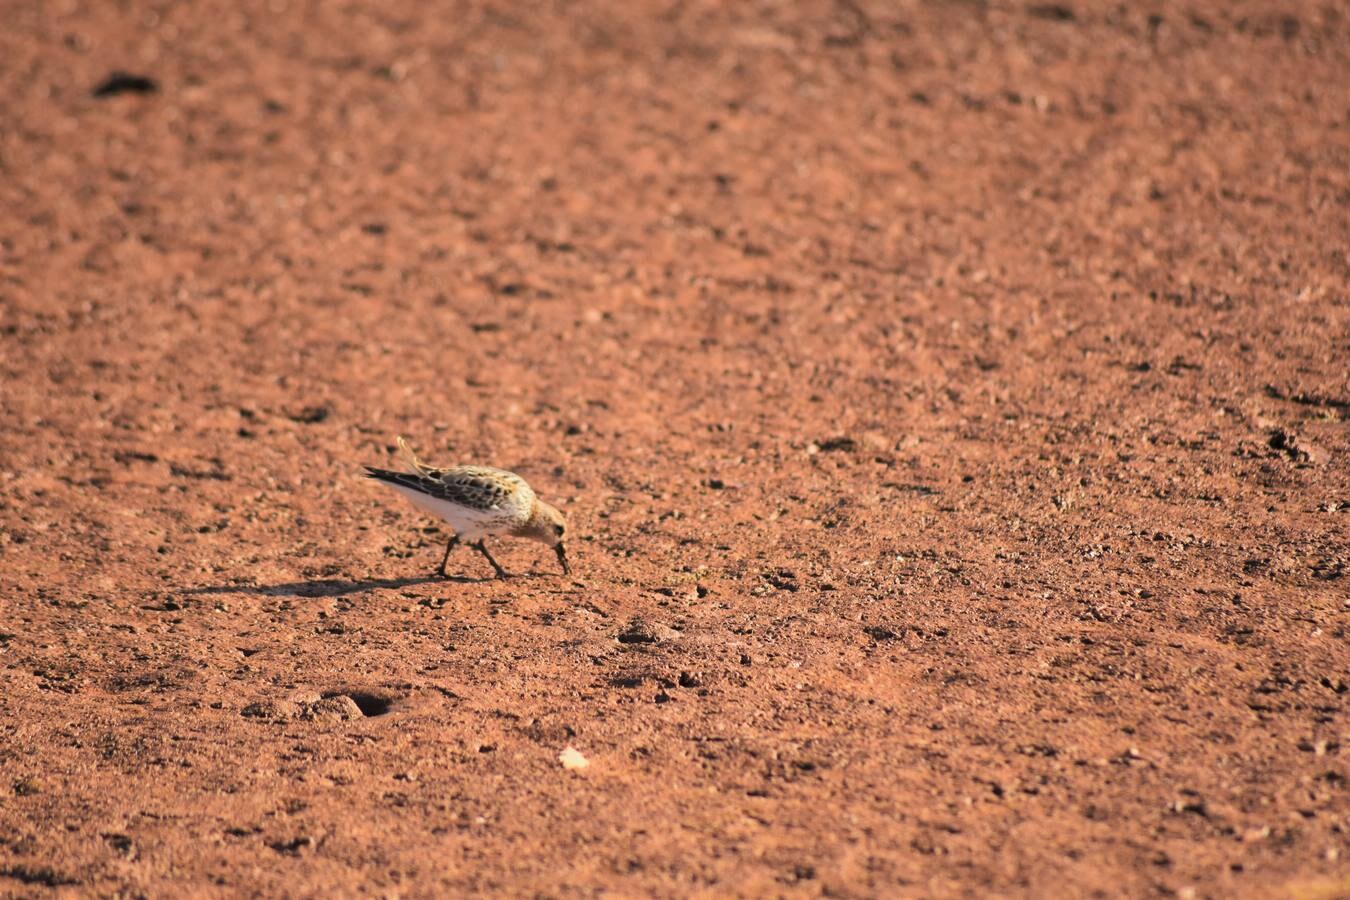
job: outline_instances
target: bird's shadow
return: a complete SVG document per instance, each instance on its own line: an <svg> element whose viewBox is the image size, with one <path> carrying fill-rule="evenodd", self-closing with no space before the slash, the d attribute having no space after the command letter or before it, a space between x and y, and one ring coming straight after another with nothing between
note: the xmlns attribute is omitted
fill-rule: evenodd
<svg viewBox="0 0 1350 900"><path fill-rule="evenodd" d="M184 589L181 593L191 595L237 594L241 593L268 596L333 597L384 589L394 589L430 583L475 584L483 583L492 579L453 576L429 575L409 578L356 580L336 579L322 579L266 585L215 585Z"/></svg>

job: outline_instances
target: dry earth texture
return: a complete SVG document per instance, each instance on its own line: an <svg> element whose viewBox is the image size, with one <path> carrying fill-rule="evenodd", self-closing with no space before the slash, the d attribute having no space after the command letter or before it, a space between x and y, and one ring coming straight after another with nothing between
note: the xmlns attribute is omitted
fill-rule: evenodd
<svg viewBox="0 0 1350 900"><path fill-rule="evenodd" d="M0 64L0 894L34 895L1016 896L1345 897L1350 891L1348 510L1350 506L1350 10L1345 2L712 2L26 2L5 5ZM429 578L447 533L360 473L360 464L391 465L400 432L428 458L515 468L572 517L574 578L537 544L495 545L517 577L501 582L468 550L449 581Z"/></svg>

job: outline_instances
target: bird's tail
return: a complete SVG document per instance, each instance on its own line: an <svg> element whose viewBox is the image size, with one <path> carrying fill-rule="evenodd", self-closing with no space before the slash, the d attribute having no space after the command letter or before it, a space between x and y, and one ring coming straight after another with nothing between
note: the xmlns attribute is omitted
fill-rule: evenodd
<svg viewBox="0 0 1350 900"><path fill-rule="evenodd" d="M397 484L403 479L407 479L410 477L405 473L382 469L366 465L368 466L363 466L366 476L381 481L393 484Z"/></svg>

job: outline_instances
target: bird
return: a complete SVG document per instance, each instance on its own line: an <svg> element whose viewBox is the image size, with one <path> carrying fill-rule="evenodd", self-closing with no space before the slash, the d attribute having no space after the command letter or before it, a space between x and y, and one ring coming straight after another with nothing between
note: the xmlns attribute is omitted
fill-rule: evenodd
<svg viewBox="0 0 1350 900"><path fill-rule="evenodd" d="M492 566L498 578L505 579L509 573L492 557L483 539L491 535L503 535L532 539L553 548L565 575L572 574L565 548L567 525L564 516L554 507L539 499L525 480L512 472L487 466L473 465L435 467L422 462L400 435L396 443L411 472L399 472L365 465L367 476L393 487L424 512L448 522L454 530L436 575L448 578L446 567L451 553L461 541L476 549Z"/></svg>

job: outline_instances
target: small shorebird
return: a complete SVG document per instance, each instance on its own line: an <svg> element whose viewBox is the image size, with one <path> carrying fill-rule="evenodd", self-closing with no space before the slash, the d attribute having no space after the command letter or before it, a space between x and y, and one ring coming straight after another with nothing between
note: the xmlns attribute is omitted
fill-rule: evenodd
<svg viewBox="0 0 1350 900"><path fill-rule="evenodd" d="M392 486L424 512L447 521L456 532L449 541L437 574L446 578L446 567L450 554L461 539L480 552L493 567L499 579L509 575L490 554L483 541L485 536L501 534L536 540L553 548L565 574L571 573L565 551L566 522L558 510L537 498L530 486L516 474L492 467L467 465L438 468L421 462L402 437L397 437L398 446L411 472L397 472L366 466L367 475Z"/></svg>

